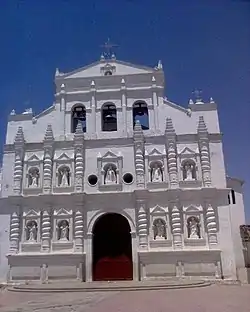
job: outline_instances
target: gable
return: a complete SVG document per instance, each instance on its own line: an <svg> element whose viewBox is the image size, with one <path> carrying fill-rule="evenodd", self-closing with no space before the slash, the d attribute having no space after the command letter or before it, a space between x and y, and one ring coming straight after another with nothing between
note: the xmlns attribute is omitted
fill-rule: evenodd
<svg viewBox="0 0 250 312"><path fill-rule="evenodd" d="M197 151L195 151L189 148L190 147L186 147L184 148L179 152L178 150L179 155L184 157L185 156L195 156L197 153Z"/></svg>
<svg viewBox="0 0 250 312"><path fill-rule="evenodd" d="M154 69L153 68L136 65L129 63L119 61L115 60L117 61L105 62L100 61L89 65L66 74L60 76L67 79L70 78L82 78L93 77L104 76L103 72L107 69L113 68L113 75L124 75L149 73L153 73Z"/></svg>
<svg viewBox="0 0 250 312"><path fill-rule="evenodd" d="M25 155L24 161L27 162L38 162L42 160L44 155L44 152L43 151L40 151L36 152L26 152Z"/></svg>
<svg viewBox="0 0 250 312"><path fill-rule="evenodd" d="M156 206L150 209L150 213L153 214L165 214L166 212L166 208L164 208L158 205L156 205Z"/></svg>
<svg viewBox="0 0 250 312"><path fill-rule="evenodd" d="M57 160L64 161L62 160L67 161L71 159L74 159L74 151L70 151L64 152L60 151L56 151L55 154L54 159Z"/></svg>

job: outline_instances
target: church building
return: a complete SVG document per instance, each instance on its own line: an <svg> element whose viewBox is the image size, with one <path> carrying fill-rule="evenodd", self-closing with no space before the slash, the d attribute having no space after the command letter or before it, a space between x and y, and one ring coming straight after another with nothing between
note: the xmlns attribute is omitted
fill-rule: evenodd
<svg viewBox="0 0 250 312"><path fill-rule="evenodd" d="M224 279L245 281L246 276L242 245L239 228L245 221L241 180L226 175L221 134L219 125L217 106L214 100L204 101L198 96L184 108L165 98L163 65L160 60L154 68L118 61L114 54L102 55L99 61L67 73L56 70L55 77L56 90L53 105L35 116L30 108L19 114L13 109L8 118L6 139L3 152L0 207L0 281L14 282L39 280L43 282L61 279L68 280L90 281L133 280L137 281L170 278Z"/></svg>

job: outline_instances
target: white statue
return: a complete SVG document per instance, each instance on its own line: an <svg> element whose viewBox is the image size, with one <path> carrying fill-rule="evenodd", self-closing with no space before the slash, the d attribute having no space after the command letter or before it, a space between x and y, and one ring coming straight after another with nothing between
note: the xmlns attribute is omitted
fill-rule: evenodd
<svg viewBox="0 0 250 312"><path fill-rule="evenodd" d="M117 179L116 174L112 167L113 166L109 166L109 168L107 170L104 183L107 184L115 184L117 183Z"/></svg>
<svg viewBox="0 0 250 312"><path fill-rule="evenodd" d="M154 182L162 182L163 178L162 180L162 172L161 167L157 164L156 163L152 169L151 176L151 181Z"/></svg>
<svg viewBox="0 0 250 312"><path fill-rule="evenodd" d="M191 217L188 222L188 238L197 239L201 238L200 237L200 231L199 224L198 220L194 217Z"/></svg>
<svg viewBox="0 0 250 312"><path fill-rule="evenodd" d="M61 179L61 181L60 186L63 187L68 187L69 185L69 173L67 169L68 168L64 168L64 169L60 171Z"/></svg>
<svg viewBox="0 0 250 312"><path fill-rule="evenodd" d="M167 238L166 233L166 227L164 221L160 219L156 219L158 220L155 220L153 227L154 235L154 239L158 238L157 237L166 239Z"/></svg>
<svg viewBox="0 0 250 312"><path fill-rule="evenodd" d="M30 178L29 187L38 187L38 181L39 175L37 171L38 170L34 170L29 174Z"/></svg>
<svg viewBox="0 0 250 312"><path fill-rule="evenodd" d="M185 176L184 180L186 181L190 181L195 180L193 174L194 169L194 165L190 164L186 164L184 168L185 172Z"/></svg>
<svg viewBox="0 0 250 312"><path fill-rule="evenodd" d="M30 222L32 223L28 223L26 228L27 232L27 240L30 241L36 241L37 239L37 225L35 221Z"/></svg>
<svg viewBox="0 0 250 312"><path fill-rule="evenodd" d="M59 240L69 240L69 226L67 221L65 220L63 220L60 225L59 228Z"/></svg>

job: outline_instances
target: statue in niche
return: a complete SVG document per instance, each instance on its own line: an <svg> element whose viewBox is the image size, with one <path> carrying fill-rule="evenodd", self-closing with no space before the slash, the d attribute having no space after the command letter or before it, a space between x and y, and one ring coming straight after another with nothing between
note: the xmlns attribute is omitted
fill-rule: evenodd
<svg viewBox="0 0 250 312"><path fill-rule="evenodd" d="M154 222L153 226L154 240L158 238L163 239L167 239L166 230L166 226L165 222L161 219L156 219Z"/></svg>
<svg viewBox="0 0 250 312"><path fill-rule="evenodd" d="M29 185L27 186L35 188L38 187L39 176L39 172L38 169L33 169L35 170L31 170L29 173Z"/></svg>
<svg viewBox="0 0 250 312"><path fill-rule="evenodd" d="M189 217L191 218L188 218L187 222L188 234L188 238L197 239L201 238L200 231L200 226L198 218L194 217Z"/></svg>
<svg viewBox="0 0 250 312"><path fill-rule="evenodd" d="M70 184L70 173L68 168L67 167L63 167L60 171L59 169L59 186L62 187L68 187Z"/></svg>
<svg viewBox="0 0 250 312"><path fill-rule="evenodd" d="M37 241L37 223L34 221L29 221L27 224L25 230L26 228L26 239L29 241Z"/></svg>
<svg viewBox="0 0 250 312"><path fill-rule="evenodd" d="M116 173L111 165L110 165L107 170L106 173L104 181L105 184L116 184L117 182L117 178Z"/></svg>
<svg viewBox="0 0 250 312"><path fill-rule="evenodd" d="M162 182L163 180L162 170L161 166L158 166L160 165L156 163L151 170L151 182Z"/></svg>
<svg viewBox="0 0 250 312"><path fill-rule="evenodd" d="M58 240L62 241L69 240L69 224L67 220L62 220L58 225Z"/></svg>
<svg viewBox="0 0 250 312"><path fill-rule="evenodd" d="M186 163L184 167L184 181L191 181L195 180L195 166L193 164L187 163Z"/></svg>

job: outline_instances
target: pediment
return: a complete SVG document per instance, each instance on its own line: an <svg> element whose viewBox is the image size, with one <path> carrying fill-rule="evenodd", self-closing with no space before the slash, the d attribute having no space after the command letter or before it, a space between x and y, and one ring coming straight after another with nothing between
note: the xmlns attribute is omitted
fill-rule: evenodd
<svg viewBox="0 0 250 312"><path fill-rule="evenodd" d="M25 217L36 217L40 215L40 212L37 211L33 209L29 210L28 212L24 212L23 215Z"/></svg>
<svg viewBox="0 0 250 312"><path fill-rule="evenodd" d="M153 214L164 214L168 211L165 210L167 209L158 205L156 205L156 206L150 209L150 213Z"/></svg>
<svg viewBox="0 0 250 312"><path fill-rule="evenodd" d="M72 214L71 210L69 211L64 208L60 208L59 210L54 210L54 215L61 216L68 216Z"/></svg>
<svg viewBox="0 0 250 312"><path fill-rule="evenodd" d="M197 152L189 148L190 147L186 147L182 149L179 153L180 156L188 155L192 155L193 156L197 154Z"/></svg>
<svg viewBox="0 0 250 312"><path fill-rule="evenodd" d="M136 65L129 63L116 60L112 61L109 61L108 63L101 61L96 62L84 67L77 69L76 70L66 74L60 75L60 78L64 78L68 79L75 78L81 78L94 77L103 76L103 72L102 71L105 66L109 68L115 68L114 76L115 75L123 75L136 74L151 73L155 70L153 68L142 66Z"/></svg>
<svg viewBox="0 0 250 312"><path fill-rule="evenodd" d="M191 205L185 208L185 212L196 212L196 213L200 211L201 210L197 207L193 205Z"/></svg>
<svg viewBox="0 0 250 312"><path fill-rule="evenodd" d="M24 161L27 162L38 162L42 160L43 158L43 152L37 153L32 152L31 154L31 152L27 152L25 155L25 157Z"/></svg>
<svg viewBox="0 0 250 312"><path fill-rule="evenodd" d="M74 158L74 153L73 151L61 152L63 151L59 152L59 151L55 153L55 155L54 159L60 161L68 161Z"/></svg>
<svg viewBox="0 0 250 312"><path fill-rule="evenodd" d="M153 149L153 150L148 153L148 156L159 156L163 154L158 150L159 149L154 148Z"/></svg>
<svg viewBox="0 0 250 312"><path fill-rule="evenodd" d="M101 158L104 159L115 158L119 157L117 155L110 150L104 154Z"/></svg>

